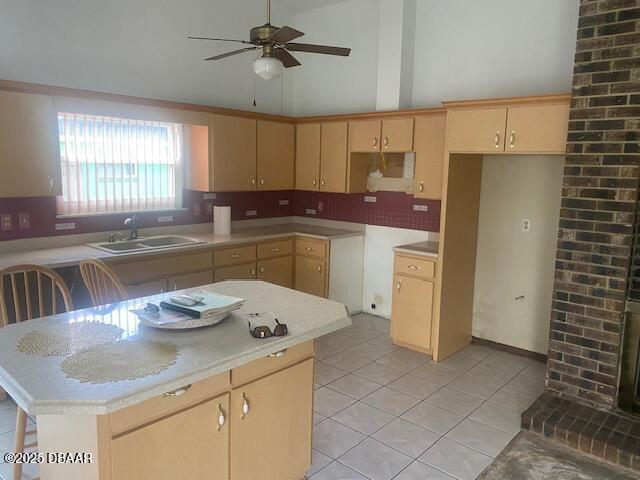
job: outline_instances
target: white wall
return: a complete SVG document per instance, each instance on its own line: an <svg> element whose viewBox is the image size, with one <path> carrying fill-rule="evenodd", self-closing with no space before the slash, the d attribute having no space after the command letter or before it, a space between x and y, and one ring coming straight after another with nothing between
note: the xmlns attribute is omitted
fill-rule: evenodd
<svg viewBox="0 0 640 480"><path fill-rule="evenodd" d="M252 52L214 62L203 62L204 58L243 47L243 44L187 40L187 35L248 39L250 27L266 22L266 0L217 1L213 0L135 0L83 0L34 1L30 0L0 0L0 79L24 81L107 92L252 110L253 85ZM258 110L280 113L280 80L268 82L256 79ZM293 14L282 7L282 2L274 1L273 24L293 24ZM290 90L291 72L285 75L285 93Z"/></svg>
<svg viewBox="0 0 640 480"><path fill-rule="evenodd" d="M391 302L393 278L393 260L394 256L393 247L404 244L437 239L437 234L430 234L424 231L379 226L367 225L365 229L363 295L363 311L390 318L391 312ZM372 303L376 305L375 309L371 308Z"/></svg>
<svg viewBox="0 0 640 480"><path fill-rule="evenodd" d="M299 40L306 42L348 47L353 48L350 57L341 57L299 53L294 54L304 64L295 71L293 103L295 115L300 115L359 112L375 110L377 81L378 42L379 0L353 0L299 14L295 18L295 27L307 34Z"/></svg>
<svg viewBox="0 0 640 480"><path fill-rule="evenodd" d="M473 336L545 354L547 350L549 325L554 275L554 268L564 160L562 156L485 156L483 164L475 281L473 323ZM531 219L531 229L529 233L522 232L522 219Z"/></svg>
<svg viewBox="0 0 640 480"><path fill-rule="evenodd" d="M442 100L453 100L569 92L576 38L579 0L417 0L417 11L413 98L413 107L438 106Z"/></svg>

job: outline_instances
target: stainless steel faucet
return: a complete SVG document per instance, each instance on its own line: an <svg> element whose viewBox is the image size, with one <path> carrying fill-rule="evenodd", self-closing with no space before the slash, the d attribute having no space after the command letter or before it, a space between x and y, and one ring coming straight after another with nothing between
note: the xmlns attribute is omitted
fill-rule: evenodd
<svg viewBox="0 0 640 480"><path fill-rule="evenodd" d="M132 216L125 219L124 221L124 225L129 227L130 229L130 233L129 240L133 240L138 239L138 220L137 215L132 215Z"/></svg>

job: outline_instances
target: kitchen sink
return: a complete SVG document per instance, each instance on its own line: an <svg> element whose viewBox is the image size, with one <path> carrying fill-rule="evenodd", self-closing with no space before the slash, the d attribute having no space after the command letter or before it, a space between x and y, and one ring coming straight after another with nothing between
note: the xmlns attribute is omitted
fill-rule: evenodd
<svg viewBox="0 0 640 480"><path fill-rule="evenodd" d="M182 246L205 243L205 242L187 237L179 236L156 236L124 241L91 243L86 245L100 250L115 254L154 250L158 249Z"/></svg>

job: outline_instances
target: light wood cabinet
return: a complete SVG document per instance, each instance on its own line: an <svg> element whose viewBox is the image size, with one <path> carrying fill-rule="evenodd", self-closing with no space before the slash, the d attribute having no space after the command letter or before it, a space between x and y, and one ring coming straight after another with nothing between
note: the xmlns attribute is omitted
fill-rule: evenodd
<svg viewBox="0 0 640 480"><path fill-rule="evenodd" d="M52 96L28 94L0 91L0 198L21 197L39 197L61 195L61 178L60 174L57 119Z"/></svg>
<svg viewBox="0 0 640 480"><path fill-rule="evenodd" d="M256 278L256 262L229 266L220 268L216 268L214 272L214 281L217 282L228 280L248 280Z"/></svg>
<svg viewBox="0 0 640 480"><path fill-rule="evenodd" d="M500 107L498 108L487 108L456 110L450 110L447 114L447 148L450 153L481 153L504 152L507 108Z"/></svg>
<svg viewBox="0 0 640 480"><path fill-rule="evenodd" d="M339 193L345 193L346 189L347 169L347 158L348 126L346 122L328 122L321 125L320 186L320 191Z"/></svg>
<svg viewBox="0 0 640 480"><path fill-rule="evenodd" d="M557 105L541 105L509 107L507 114L506 143L505 151L516 153L549 153L562 154L566 152L568 122L569 118L569 104L559 104Z"/></svg>
<svg viewBox="0 0 640 480"><path fill-rule="evenodd" d="M390 119L382 121L382 125L381 144L380 151L389 153L398 152L408 152L413 151L414 141L414 118L403 118L401 119Z"/></svg>
<svg viewBox="0 0 640 480"><path fill-rule="evenodd" d="M445 115L419 117L415 118L415 137L414 142L416 157L414 184L414 197L429 199L442 199L443 167L445 154L446 120Z"/></svg>
<svg viewBox="0 0 640 480"><path fill-rule="evenodd" d="M296 365L231 391L230 479L235 480L298 480L304 477L311 464L312 405L313 401L313 359L308 359Z"/></svg>
<svg viewBox="0 0 640 480"><path fill-rule="evenodd" d="M379 152L381 144L381 132L382 124L381 120L364 120L360 121L349 121L350 152Z"/></svg>
<svg viewBox="0 0 640 480"><path fill-rule="evenodd" d="M257 279L289 288L293 287L293 257L289 255L284 257L261 260L257 262Z"/></svg>
<svg viewBox="0 0 640 480"><path fill-rule="evenodd" d="M321 297L326 297L327 293L327 281L328 277L326 269L327 261L316 258L297 255L295 259L295 289L307 293Z"/></svg>
<svg viewBox="0 0 640 480"><path fill-rule="evenodd" d="M311 123L307 124L299 124L296 128L296 149L295 172L296 176L295 187L298 190L311 191L318 191L320 187L320 157L321 127L321 123Z"/></svg>
<svg viewBox="0 0 640 480"><path fill-rule="evenodd" d="M421 351L427 352L431 350L431 339L434 283L431 281L399 274L396 274L392 302L391 327L391 337L394 342L402 346L412 346Z"/></svg>
<svg viewBox="0 0 640 480"><path fill-rule="evenodd" d="M258 190L290 190L294 188L294 159L295 129L294 124L265 121L257 121L257 168Z"/></svg>
<svg viewBox="0 0 640 480"><path fill-rule="evenodd" d="M111 478L116 479L147 480L172 480L178 478L187 478L197 480L229 480L229 393L225 394L113 439L111 443ZM226 420L221 427L218 422L221 416Z"/></svg>

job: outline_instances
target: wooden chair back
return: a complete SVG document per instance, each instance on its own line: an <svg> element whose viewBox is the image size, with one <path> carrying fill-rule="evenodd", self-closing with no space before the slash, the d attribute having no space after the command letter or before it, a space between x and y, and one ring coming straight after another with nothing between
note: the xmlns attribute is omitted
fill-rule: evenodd
<svg viewBox="0 0 640 480"><path fill-rule="evenodd" d="M121 301L128 299L128 295L125 287L114 272L103 262L97 259L87 259L80 263L80 271L85 284L89 292L93 305L98 306Z"/></svg>
<svg viewBox="0 0 640 480"><path fill-rule="evenodd" d="M42 317L73 310L73 304L71 294L62 277L51 269L37 265L24 264L10 267L0 270L0 326L6 326L7 324Z"/></svg>

